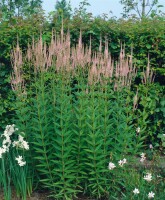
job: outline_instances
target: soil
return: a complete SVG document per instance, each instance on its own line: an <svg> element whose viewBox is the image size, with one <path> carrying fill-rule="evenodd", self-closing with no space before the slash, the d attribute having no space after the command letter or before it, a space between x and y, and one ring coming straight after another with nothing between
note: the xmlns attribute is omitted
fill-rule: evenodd
<svg viewBox="0 0 165 200"><path fill-rule="evenodd" d="M27 197L27 200L51 200L51 198L48 198L49 195L50 194L44 191L41 192L41 191L38 192L36 192L32 193L31 197ZM90 199L82 195L81 195L76 199L73 200L96 200L94 199ZM16 196L15 192L12 192L12 196L11 200L23 200L20 198L16 197ZM0 190L0 200L4 200L3 192Z"/></svg>
<svg viewBox="0 0 165 200"><path fill-rule="evenodd" d="M35 192L33 193L32 193L31 197L27 197L27 200L49 200L48 196L47 198L48 194L49 193L44 192L44 193L39 192ZM15 192L12 192L12 196L11 200L21 200L21 198L16 197L16 196ZM1 190L0 193L0 200L4 200L3 192Z"/></svg>

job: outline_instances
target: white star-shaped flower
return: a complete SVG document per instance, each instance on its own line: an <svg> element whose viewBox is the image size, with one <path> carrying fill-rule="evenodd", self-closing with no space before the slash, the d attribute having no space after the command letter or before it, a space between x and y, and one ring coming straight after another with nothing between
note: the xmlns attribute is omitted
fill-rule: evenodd
<svg viewBox="0 0 165 200"><path fill-rule="evenodd" d="M108 166L109 170L112 170L116 167L114 163L110 162Z"/></svg>
<svg viewBox="0 0 165 200"><path fill-rule="evenodd" d="M149 199L154 198L155 194L154 192L153 194L152 190L150 193L149 191L148 197Z"/></svg>
<svg viewBox="0 0 165 200"><path fill-rule="evenodd" d="M139 194L140 193L138 189L136 187L133 191L134 194Z"/></svg>
<svg viewBox="0 0 165 200"><path fill-rule="evenodd" d="M148 181L149 183L152 179L152 177L151 173L147 173L147 174L148 175L144 176L144 180Z"/></svg>

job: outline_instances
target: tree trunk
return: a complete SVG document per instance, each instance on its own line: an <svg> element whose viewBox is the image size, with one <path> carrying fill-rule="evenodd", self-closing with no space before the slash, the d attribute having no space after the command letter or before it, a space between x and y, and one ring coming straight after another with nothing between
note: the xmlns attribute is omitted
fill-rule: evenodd
<svg viewBox="0 0 165 200"><path fill-rule="evenodd" d="M142 5L142 18L146 17L145 16L145 10L146 4L146 0L143 0Z"/></svg>

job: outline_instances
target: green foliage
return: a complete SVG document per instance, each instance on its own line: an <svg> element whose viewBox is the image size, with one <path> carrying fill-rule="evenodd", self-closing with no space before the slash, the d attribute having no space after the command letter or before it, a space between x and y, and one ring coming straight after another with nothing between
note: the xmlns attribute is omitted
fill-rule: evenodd
<svg viewBox="0 0 165 200"><path fill-rule="evenodd" d="M4 20L4 21L12 19L14 16L21 17L29 16L29 14L33 14L37 12L41 6L42 2L42 0L16 0L12 1L12 0L9 1L5 0L1 0L0 5L0 13L2 13L1 17L0 19Z"/></svg>
<svg viewBox="0 0 165 200"><path fill-rule="evenodd" d="M143 21L135 20L131 19L126 21L122 19L118 20L111 19L107 20L107 21L99 17L93 18L91 17L85 22L79 18L75 15L69 25L72 42L74 45L78 40L80 28L82 31L82 35L83 43L89 45L89 41L90 35L92 40L92 50L95 51L99 49L100 39L101 37L103 47L107 39L109 43L109 50L113 58L117 61L120 51L121 43L125 46L126 52L128 56L132 47L133 53L134 62L138 68L142 71L147 64L148 60L147 61L148 53L150 58L150 63L152 67L158 76L156 80L162 84L164 84L163 79L165 71L164 72L165 55L164 57L165 40L164 36L165 26L164 18L159 18L155 17L154 19L144 19ZM68 31L68 26L64 26Z"/></svg>
<svg viewBox="0 0 165 200"><path fill-rule="evenodd" d="M98 111L100 111L99 105L100 105L99 99L100 101L100 92L93 86L89 88L89 93L87 94L88 100L88 106L86 112L87 116L86 123L87 128L86 143L86 148L85 150L87 155L86 162L87 174L88 180L87 184L88 190L90 195L95 196L97 197L95 198L100 198L101 196L106 195L106 178L105 176L107 171L105 167L106 166L107 156L107 151L104 150L108 148L107 144L106 146L104 139L105 141L104 135L101 131L103 126L100 122L100 121L102 114Z"/></svg>
<svg viewBox="0 0 165 200"><path fill-rule="evenodd" d="M0 64L1 73L0 74L0 122L1 120L0 127L0 131L1 131L5 128L6 124L10 124L12 123L12 119L14 112L13 105L14 99L15 101L15 96L13 92L12 92L10 88L11 88L10 83L9 72L3 64Z"/></svg>
<svg viewBox="0 0 165 200"><path fill-rule="evenodd" d="M71 8L70 3L67 3L66 0L60 0L62 1L57 1L55 7L56 11L60 14L61 14L61 16L65 19L66 18L70 19L71 15L71 10L72 12Z"/></svg>
<svg viewBox="0 0 165 200"><path fill-rule="evenodd" d="M22 130L26 131L28 140L31 145L31 152L32 158L28 160L29 166L33 165L37 172L42 185L51 191L51 196L57 199L71 199L76 196L79 192L83 192L94 198L105 198L109 196L110 187L109 180L109 171L107 167L110 156L114 159L118 159L129 154L134 154L140 151L143 145L143 141L136 138L135 127L133 123L134 116L133 107L133 97L134 93L127 88L122 90L114 91L112 84L97 84L88 85L83 71L80 69L77 75L73 77L67 72L57 72L52 68L47 72L41 71L34 77L34 81L27 91L27 96L22 96L17 99L17 106L16 113L18 117L15 122L20 126Z"/></svg>
<svg viewBox="0 0 165 200"><path fill-rule="evenodd" d="M14 113L15 113L13 104L15 100L15 96L11 88L11 83L10 85L11 79L11 74L12 68L10 59L13 46L16 46L17 40L21 46L24 51L27 47L29 42L31 42L33 38L38 38L40 33L40 29L42 29L41 25L41 21L44 20L43 15L42 17L39 12L39 14L31 16L29 19L24 20L16 18L13 18L10 22L8 21L0 23L0 122L0 131L1 131L5 128L6 124L12 124L14 119Z"/></svg>
<svg viewBox="0 0 165 200"><path fill-rule="evenodd" d="M0 160L0 179L1 177L0 185L3 189L4 193L4 199L6 200L10 200L11 198L11 185L10 187L11 180L10 176L11 170L11 166L8 170L7 172L6 167L6 163L5 161L7 160L6 156L5 158Z"/></svg>
<svg viewBox="0 0 165 200"><path fill-rule="evenodd" d="M151 66L157 74L156 81L160 82L163 86L164 82L164 76L165 72L164 67L165 59L164 50L165 46L164 29L164 17L156 17L152 19L146 19L142 21L134 20L116 20L112 19L106 20L99 17L93 18L86 10L86 6L89 6L87 2L82 3L79 10L75 11L73 18L69 20L64 18L64 31L70 29L70 33L73 47L77 43L80 29L82 30L82 37L84 45L89 45L89 41L90 35L92 40L92 48L93 52L99 49L100 38L102 38L102 43L104 46L105 38L109 41L109 49L113 58L117 60L120 50L120 45L121 43L125 44L127 54L129 54L131 48L133 47L134 64L142 71L147 62L147 57L149 53ZM1 81L0 85L1 89L0 107L1 119L1 127L7 124L10 124L9 118L12 120L13 111L12 100L14 100L9 83L10 82L11 64L10 60L11 50L16 44L17 38L24 52L27 49L28 43L31 43L33 37L37 39L40 35L40 32L43 31L43 39L46 43L50 41L52 28L55 28L56 32L60 32L61 24L56 21L56 19L50 23L46 22L42 12L38 12L38 13L23 19L14 17L9 21L3 21L0 24L0 61L1 65L0 70ZM28 65L24 67L27 68Z"/></svg>
<svg viewBox="0 0 165 200"><path fill-rule="evenodd" d="M108 172L110 173L112 182L111 183L111 191L108 199L119 199L126 200L130 199L135 200L135 199L142 200L148 199L148 195L151 191L155 194L155 198L162 199L163 199L164 192L164 188L163 184L164 180L164 170L160 164L159 156L155 154L155 158L154 158L149 161L147 160L145 164L140 163L138 157L128 157L127 159L127 163L122 166L122 167L118 165L116 161L113 161L116 167ZM151 181L148 181L144 180L144 175L145 177L147 173L151 173ZM134 192L133 192L135 188L139 190L139 194L134 194ZM147 158L148 160L148 154L147 156L146 154Z"/></svg>
<svg viewBox="0 0 165 200"><path fill-rule="evenodd" d="M91 6L90 5L88 2L88 0L84 0L80 2L79 7L80 8L76 8L75 11L74 16L80 18L82 21L87 22L90 20L91 14L87 12L87 6Z"/></svg>
<svg viewBox="0 0 165 200"><path fill-rule="evenodd" d="M51 18L51 23L50 25L54 27L54 26L56 27L56 31L60 31L60 28L62 24L65 24L68 28L68 24L69 25L72 14L72 9L70 3L70 1L68 4L66 0L60 0L62 1L57 1L55 5L55 11L50 12L49 14L49 18Z"/></svg>
<svg viewBox="0 0 165 200"><path fill-rule="evenodd" d="M159 146L156 138L160 133L160 135L164 133L164 121L165 117L164 115L163 98L164 100L163 93L163 88L162 86L161 88L159 84L153 84L149 85L140 85L139 88L139 97L138 95L139 101L139 109L136 110L136 112L137 126L142 127L144 127L143 128L140 134L143 137L147 131L147 135L145 139L145 145L149 147L149 144L153 144L155 146Z"/></svg>
<svg viewBox="0 0 165 200"><path fill-rule="evenodd" d="M157 0L141 0L137 1L133 0L120 0L120 3L124 6L123 11L124 9L123 17L128 17L131 13L131 11L135 12L138 16L139 18L144 19L146 17L150 16L152 17L156 15L157 13L157 9L163 7L163 5L158 5L159 1Z"/></svg>
<svg viewBox="0 0 165 200"><path fill-rule="evenodd" d="M71 114L72 112L71 96L68 96L68 91L70 94L70 89L65 83L64 76L59 76L56 81L51 75L51 73L41 73L41 75L31 87L31 92L30 105L27 104L27 108L29 108L29 112L31 120L27 122L31 123L27 125L31 126L30 130L33 134L29 133L29 140L31 141L33 152L35 152L33 160L36 164L36 168L39 174L40 180L44 186L48 188L52 192L51 196L60 199L65 197L65 199L71 198L74 194L76 190L75 189L76 172L75 168L76 164L73 158L74 156L73 152L72 139L71 123L73 118ZM29 115L22 113L22 119ZM57 85L55 87L55 81Z"/></svg>

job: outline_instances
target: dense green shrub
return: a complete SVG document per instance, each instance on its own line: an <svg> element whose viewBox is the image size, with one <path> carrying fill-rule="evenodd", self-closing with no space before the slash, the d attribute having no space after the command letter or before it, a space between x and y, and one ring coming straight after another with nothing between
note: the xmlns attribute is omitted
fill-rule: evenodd
<svg viewBox="0 0 165 200"><path fill-rule="evenodd" d="M14 61L11 58L11 52L14 46L16 46L16 45L18 41L20 45L23 50L27 49L28 44L30 41L31 43L33 38L38 38L42 29L42 25L41 23L42 19L41 17L40 19L38 15L34 16L31 16L35 18L24 19L26 20L19 18L14 18L9 21L4 21L0 23L0 122L0 130L2 131L6 125L7 124L12 124L14 117L14 112L13 103L15 98L13 93L11 89L11 83L10 85L11 80L10 76L12 71L12 67L11 63Z"/></svg>
<svg viewBox="0 0 165 200"><path fill-rule="evenodd" d="M4 130L6 124L10 124L12 123L12 119L15 112L14 113L13 103L15 99L15 96L12 90L11 89L9 73L9 71L4 64L0 64L1 73L0 74L0 117L1 121L0 124L0 131Z"/></svg>

